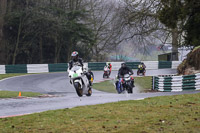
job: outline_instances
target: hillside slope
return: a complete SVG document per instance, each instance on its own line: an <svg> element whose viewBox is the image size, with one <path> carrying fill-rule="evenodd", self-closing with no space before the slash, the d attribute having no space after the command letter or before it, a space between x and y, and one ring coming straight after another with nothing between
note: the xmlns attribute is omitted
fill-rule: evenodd
<svg viewBox="0 0 200 133"><path fill-rule="evenodd" d="M183 61L178 67L177 70L179 75L187 75L191 74L200 73L200 46L199 46L195 48L190 52L189 52L186 59L184 60Z"/></svg>

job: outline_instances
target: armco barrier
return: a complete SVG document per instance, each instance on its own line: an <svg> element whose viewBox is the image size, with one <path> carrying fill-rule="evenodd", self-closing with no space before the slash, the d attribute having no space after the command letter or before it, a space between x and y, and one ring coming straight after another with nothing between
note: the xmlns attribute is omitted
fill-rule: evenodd
<svg viewBox="0 0 200 133"><path fill-rule="evenodd" d="M176 69L179 65L179 64L183 63L180 61L172 61L172 66L171 67L172 69Z"/></svg>
<svg viewBox="0 0 200 133"><path fill-rule="evenodd" d="M110 62L112 65L112 70L119 70L121 66L121 63L123 62ZM108 63L108 62L107 61L107 63Z"/></svg>
<svg viewBox="0 0 200 133"><path fill-rule="evenodd" d="M59 63L55 64L30 64L12 65L0 65L0 74L13 73L34 73L51 72L56 72L67 71L68 67L68 63ZM174 69L182 62L167 62L149 61L144 61L145 66L146 64L146 69L170 68ZM98 70L103 71L104 66L109 62L90 62L88 63L84 63L84 67L86 68L90 68L92 70ZM137 69L138 65L141 62L126 62L127 66L128 66L132 69ZM119 70L120 67L122 62L110 62L112 65L112 70Z"/></svg>
<svg viewBox="0 0 200 133"><path fill-rule="evenodd" d="M155 90L164 91L175 91L192 90L200 90L200 73L193 75L176 76L160 77L159 76L153 77L153 87L151 87Z"/></svg>
<svg viewBox="0 0 200 133"><path fill-rule="evenodd" d="M104 66L106 65L106 62L95 62L93 63L88 63L88 68L90 68L92 70L104 70Z"/></svg>
<svg viewBox="0 0 200 133"><path fill-rule="evenodd" d="M159 69L168 68L172 68L172 62L170 61L159 61L159 66L158 67Z"/></svg>
<svg viewBox="0 0 200 133"><path fill-rule="evenodd" d="M147 70L152 69L156 69L154 70L158 69L158 61L143 61L146 66L146 69L149 69ZM121 68L121 63L123 62L110 62L112 65L112 70L119 70L120 66ZM137 65L134 64L138 64L138 62L136 63L134 63L133 69L137 69Z"/></svg>
<svg viewBox="0 0 200 133"><path fill-rule="evenodd" d="M144 61L142 62L146 65L146 69L158 69L158 61Z"/></svg>
<svg viewBox="0 0 200 133"><path fill-rule="evenodd" d="M6 73L27 73L27 65L26 64L22 64L20 65L5 65L5 69Z"/></svg>
<svg viewBox="0 0 200 133"><path fill-rule="evenodd" d="M139 66L140 62L126 62L126 64L129 68L134 69L138 69L138 64Z"/></svg>
<svg viewBox="0 0 200 133"><path fill-rule="evenodd" d="M0 74L5 74L6 73L5 69L5 65L0 65Z"/></svg>
<svg viewBox="0 0 200 133"><path fill-rule="evenodd" d="M48 65L49 64L27 64L27 73L38 73L49 72Z"/></svg>
<svg viewBox="0 0 200 133"><path fill-rule="evenodd" d="M66 63L60 63L58 64L49 64L48 66L49 72L58 72L67 71L68 67L68 64Z"/></svg>

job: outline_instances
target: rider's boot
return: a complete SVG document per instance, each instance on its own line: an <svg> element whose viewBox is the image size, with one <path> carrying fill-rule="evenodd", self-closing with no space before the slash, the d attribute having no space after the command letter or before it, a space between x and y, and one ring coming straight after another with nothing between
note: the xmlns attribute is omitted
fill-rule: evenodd
<svg viewBox="0 0 200 133"><path fill-rule="evenodd" d="M89 80L89 85L92 86L93 85L91 80Z"/></svg>

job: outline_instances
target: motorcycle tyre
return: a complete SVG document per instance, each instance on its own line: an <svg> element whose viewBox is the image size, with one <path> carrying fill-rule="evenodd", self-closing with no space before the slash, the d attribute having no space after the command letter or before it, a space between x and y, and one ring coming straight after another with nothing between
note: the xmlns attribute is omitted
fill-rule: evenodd
<svg viewBox="0 0 200 133"><path fill-rule="evenodd" d="M81 88L80 84L76 82L75 81L74 86L76 90L77 95L80 97L84 96L83 95L83 90Z"/></svg>
<svg viewBox="0 0 200 133"><path fill-rule="evenodd" d="M138 69L137 74L138 76L140 73Z"/></svg>
<svg viewBox="0 0 200 133"><path fill-rule="evenodd" d="M121 86L120 88L116 88L116 89L118 93L119 94L123 93L122 92Z"/></svg>
<svg viewBox="0 0 200 133"><path fill-rule="evenodd" d="M126 89L128 93L134 93L132 91L133 89L132 84L129 84Z"/></svg>
<svg viewBox="0 0 200 133"><path fill-rule="evenodd" d="M103 75L103 78L105 78L105 72Z"/></svg>
<svg viewBox="0 0 200 133"><path fill-rule="evenodd" d="M107 78L109 78L109 75L107 75Z"/></svg>
<svg viewBox="0 0 200 133"><path fill-rule="evenodd" d="M90 88L89 87L88 94L85 95L87 96L91 96L92 94L92 89Z"/></svg>
<svg viewBox="0 0 200 133"><path fill-rule="evenodd" d="M130 87L129 86L128 93L133 93L133 89L134 88Z"/></svg>

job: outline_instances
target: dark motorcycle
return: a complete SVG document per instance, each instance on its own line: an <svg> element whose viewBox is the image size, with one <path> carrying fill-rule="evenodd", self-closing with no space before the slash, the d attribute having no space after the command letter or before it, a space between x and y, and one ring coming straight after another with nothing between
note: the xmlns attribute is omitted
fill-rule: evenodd
<svg viewBox="0 0 200 133"><path fill-rule="evenodd" d="M126 91L129 93L133 93L133 88L135 87L134 84L134 79L132 75L126 74L125 74L123 78L120 78L121 81L119 82L122 84L118 84L121 86L117 86L117 85L116 83L117 92L120 93Z"/></svg>
<svg viewBox="0 0 200 133"><path fill-rule="evenodd" d="M109 78L110 74L110 70L106 65L104 68L103 78Z"/></svg>
<svg viewBox="0 0 200 133"><path fill-rule="evenodd" d="M137 72L138 77L141 73L143 76L145 76L145 74L146 70L141 66L139 66Z"/></svg>

